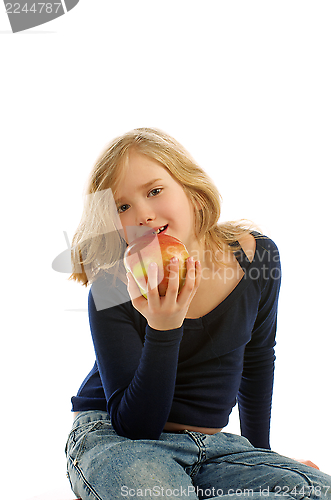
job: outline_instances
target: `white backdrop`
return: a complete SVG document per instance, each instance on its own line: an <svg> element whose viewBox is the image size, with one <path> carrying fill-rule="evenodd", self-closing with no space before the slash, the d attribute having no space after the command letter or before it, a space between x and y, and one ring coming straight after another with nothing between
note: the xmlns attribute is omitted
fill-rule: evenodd
<svg viewBox="0 0 331 500"><path fill-rule="evenodd" d="M222 219L251 218L278 244L282 259L283 279L279 309L277 360L271 431L272 449L295 458L307 458L317 463L324 472L331 474L329 418L330 381L329 262L330 235L329 222L330 118L331 114L330 87L331 7L329 1L245 1L192 0L82 1L68 14L38 28L12 35L4 7L0 9L1 79L1 139L0 158L2 174L1 205L2 336L1 391L3 499L73 499L65 475L64 445L72 420L70 400L94 362L86 309L87 290L67 279L69 275L54 272L51 266L53 259L66 248L63 230L71 239L81 215L83 186L93 163L108 141L122 132L141 126L157 126L177 138L214 179L223 197ZM239 432L237 411L233 411L227 431Z"/></svg>

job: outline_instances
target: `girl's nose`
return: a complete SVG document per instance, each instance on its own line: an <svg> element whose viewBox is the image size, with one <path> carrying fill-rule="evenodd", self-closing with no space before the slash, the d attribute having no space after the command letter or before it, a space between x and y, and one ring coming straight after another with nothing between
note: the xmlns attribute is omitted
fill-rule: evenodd
<svg viewBox="0 0 331 500"><path fill-rule="evenodd" d="M151 223L155 220L155 216L156 215L148 213L150 214L142 214L138 217L137 221L137 225L147 225Z"/></svg>
<svg viewBox="0 0 331 500"><path fill-rule="evenodd" d="M149 206L143 205L137 209L136 216L136 225L146 225L152 223L155 219L155 215L154 213Z"/></svg>
<svg viewBox="0 0 331 500"><path fill-rule="evenodd" d="M150 223L148 222L152 222L153 219L149 218L147 218L146 221L142 222L139 222L139 225L144 225Z"/></svg>

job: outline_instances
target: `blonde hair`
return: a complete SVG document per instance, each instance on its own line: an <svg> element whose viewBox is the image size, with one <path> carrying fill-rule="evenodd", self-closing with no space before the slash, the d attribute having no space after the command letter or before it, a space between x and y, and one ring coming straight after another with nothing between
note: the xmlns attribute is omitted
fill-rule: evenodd
<svg viewBox="0 0 331 500"><path fill-rule="evenodd" d="M216 257L217 250L229 252L229 244L234 252L238 247L238 238L250 232L254 226L251 222L241 220L219 223L222 199L216 187L210 178L196 163L189 153L176 140L159 129L149 128L137 128L113 140L97 160L89 176L85 192L85 203L81 220L72 241L71 259L73 272L70 278L86 285L93 282L101 271L121 275L124 271L122 263L123 255L127 244L116 223L118 216L113 198L125 171L130 150L135 150L160 163L176 181L180 183L186 194L193 204L195 216L195 232L198 239L205 239L205 248L214 251L216 264L220 264Z"/></svg>

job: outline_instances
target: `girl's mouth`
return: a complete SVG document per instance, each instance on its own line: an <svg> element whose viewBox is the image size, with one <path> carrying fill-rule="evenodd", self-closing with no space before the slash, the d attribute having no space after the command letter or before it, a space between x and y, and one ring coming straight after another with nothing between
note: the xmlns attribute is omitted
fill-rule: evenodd
<svg viewBox="0 0 331 500"><path fill-rule="evenodd" d="M161 234L159 233L166 231L167 227L168 229L168 224L167 224L163 226L154 231L156 235L157 234Z"/></svg>

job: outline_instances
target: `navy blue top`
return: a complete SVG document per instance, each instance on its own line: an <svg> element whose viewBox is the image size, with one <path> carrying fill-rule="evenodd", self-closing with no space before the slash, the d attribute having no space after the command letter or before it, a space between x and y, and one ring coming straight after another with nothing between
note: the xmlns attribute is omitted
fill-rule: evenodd
<svg viewBox="0 0 331 500"><path fill-rule="evenodd" d="M96 409L108 411L117 434L134 439L158 439L167 421L202 427L222 428L226 426L233 406L238 402L241 432L255 447L270 448L269 437L271 405L274 373L276 320L281 271L278 249L273 241L254 232L256 240L256 251L251 263L241 249L235 254L245 274L231 293L209 313L197 319L185 319L181 328L165 331L159 331L149 327L146 320L132 305L125 285L118 281L114 287L112 275L104 276L92 284L89 294L88 308L90 325L97 362L83 382L76 396L72 398L72 411Z"/></svg>

